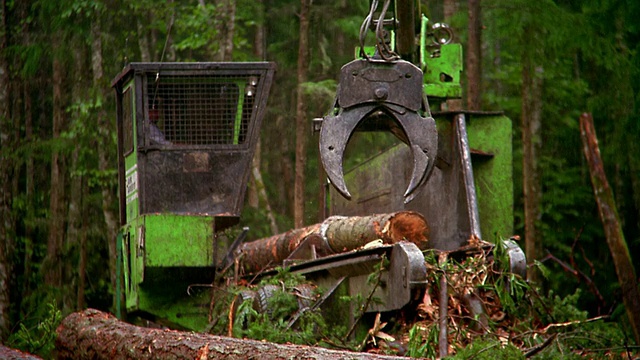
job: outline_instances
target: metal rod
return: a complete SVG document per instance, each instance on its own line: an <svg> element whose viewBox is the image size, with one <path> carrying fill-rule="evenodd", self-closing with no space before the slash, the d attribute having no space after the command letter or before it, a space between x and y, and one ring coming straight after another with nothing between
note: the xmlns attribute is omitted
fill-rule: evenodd
<svg viewBox="0 0 640 360"><path fill-rule="evenodd" d="M448 318L447 320L448 312L448 285L446 275L446 271L442 268L442 274L440 278L439 301L439 336L438 340L439 354L439 358L445 358L448 354ZM446 261L446 256L439 258L439 264L442 266Z"/></svg>
<svg viewBox="0 0 640 360"><path fill-rule="evenodd" d="M477 198L475 188L473 170L471 159L470 149L468 141L466 126L465 114L455 114L455 120L458 145L458 149L460 156L466 195L467 206L471 235L475 236L479 239L482 238L480 226L480 221L477 203Z"/></svg>

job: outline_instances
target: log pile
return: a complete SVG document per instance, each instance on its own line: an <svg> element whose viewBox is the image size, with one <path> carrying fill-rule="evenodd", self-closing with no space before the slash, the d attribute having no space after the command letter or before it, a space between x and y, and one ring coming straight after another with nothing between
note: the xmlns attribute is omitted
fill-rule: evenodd
<svg viewBox="0 0 640 360"><path fill-rule="evenodd" d="M319 257L337 253L347 252L361 247L372 241L380 239L384 244L392 244L403 240L413 242L421 249L426 249L428 244L429 228L426 220L421 214L411 211L400 211L395 213L351 217L333 216L320 223L303 228L295 229L285 233L243 244L239 250L239 256L245 270L249 272L257 272L266 268L280 265L305 241L313 241L317 253Z"/></svg>
<svg viewBox="0 0 640 360"><path fill-rule="evenodd" d="M57 329L58 337L56 344L59 359L153 359L157 360L168 359L249 359L254 358L289 359L407 359L403 357L378 355L366 353L359 353L296 345L285 345L253 340L231 338L198 333L146 328L138 327L121 321L109 314L92 309L68 315Z"/></svg>

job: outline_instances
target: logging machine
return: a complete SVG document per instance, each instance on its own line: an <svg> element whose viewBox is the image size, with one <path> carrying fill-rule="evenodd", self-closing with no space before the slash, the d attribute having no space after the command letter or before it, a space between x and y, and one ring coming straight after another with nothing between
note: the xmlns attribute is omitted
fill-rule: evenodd
<svg viewBox="0 0 640 360"><path fill-rule="evenodd" d="M511 121L501 113L462 110L460 78L463 64L461 44L452 43L453 33L445 23L430 24L414 0L386 0L379 9L375 0L362 25L357 59L343 66L333 109L322 118L314 120L314 128L319 134L319 155L331 187L326 188L325 220L311 236L301 236L281 244L267 239L244 244L246 228L237 239L221 239L220 232L239 223L252 159L275 70L274 63L130 63L112 82L117 97L118 165L121 227L117 239L118 300L117 311L137 314L181 328L201 331L207 328L211 292L194 290L194 284L211 284L217 271L237 261L249 277L272 275L275 267L284 265L329 290L327 296L339 288L351 295L373 292L381 300L370 306L368 312L398 311L428 285L423 251L427 248L455 253L473 239L481 239L505 247L510 258L512 271L525 276L525 256L517 245L508 239L513 233L512 136ZM328 239L329 226L342 218L401 213L419 214L428 224L428 243L385 241L377 246L360 246L361 237ZM349 140L358 131L390 131L403 142L347 171L343 171L343 157ZM384 285L372 290L366 279L383 257L390 261L382 276ZM252 267L260 254L280 252L285 255L258 268ZM367 35L373 37L374 46L366 46Z"/></svg>

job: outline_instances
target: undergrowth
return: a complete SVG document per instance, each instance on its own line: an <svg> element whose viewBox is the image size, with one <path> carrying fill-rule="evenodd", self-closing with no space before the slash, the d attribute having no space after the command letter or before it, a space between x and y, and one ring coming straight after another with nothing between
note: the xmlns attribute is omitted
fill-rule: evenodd
<svg viewBox="0 0 640 360"><path fill-rule="evenodd" d="M37 318L40 320L33 326L29 325L25 322L19 323L19 329L11 335L7 342L10 347L22 350L35 355L45 358L51 358L55 345L55 341L57 337L56 329L62 320L62 314L54 301L46 302L45 313Z"/></svg>
<svg viewBox="0 0 640 360"><path fill-rule="evenodd" d="M447 319L448 359L520 359L524 358L547 359L589 358L593 359L632 358L639 355L638 346L632 344L629 331L621 328L620 322L612 322L607 315L588 319L589 313L577 307L582 292L579 288L571 295L562 298L551 292L543 294L532 284L509 271L509 259L502 246L497 246L490 252L482 251L458 261L427 253L425 257L427 262L430 283L437 284L444 278L448 284L448 304ZM438 355L438 337L432 334L439 331L438 296L431 297L429 292L438 292L436 286L431 289L427 289L423 301L417 308L421 318L408 332L408 356L433 358ZM482 301L483 314L473 314L464 300L465 296L472 294Z"/></svg>
<svg viewBox="0 0 640 360"><path fill-rule="evenodd" d="M381 262L370 275L367 280L371 293L352 296L337 290L333 297L333 309L343 309L341 314L323 312L313 306L327 289L316 288L302 276L294 274L286 269L279 269L276 275L266 278L258 284L228 287L216 299L213 333L285 343L302 344L376 353L432 358L440 357L438 342L442 324L439 313L440 303L439 289L442 281L447 283L447 317L446 322L447 352L449 359L514 359L631 358L638 355L638 346L633 344L629 329L623 328L620 321L611 321L610 317L589 318L588 312L578 308L581 292L578 288L572 295L560 297L552 292L543 295L536 286L510 271L508 253L500 246L492 247L480 242L477 247L463 256L451 256L447 253L425 251L428 284L415 300L395 315L383 314L365 314L366 308L380 301L372 294L380 281L380 275L388 265L386 261Z"/></svg>

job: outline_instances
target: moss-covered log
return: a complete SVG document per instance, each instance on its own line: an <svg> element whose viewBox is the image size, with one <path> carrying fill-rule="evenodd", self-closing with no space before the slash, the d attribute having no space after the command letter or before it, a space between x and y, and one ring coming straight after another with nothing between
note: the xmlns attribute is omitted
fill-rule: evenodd
<svg viewBox="0 0 640 360"><path fill-rule="evenodd" d="M336 216L330 217L321 223L298 229L295 229L285 233L243 244L241 248L243 267L248 271L259 271L267 267L281 265L284 260L305 240L313 236L318 252L324 255L334 253L339 253L357 249L370 242L379 239L386 244L391 244L405 240L415 243L420 249L425 249L428 244L429 228L426 220L421 214L411 211L402 211L386 214L380 214L368 216L358 216L350 217Z"/></svg>
<svg viewBox="0 0 640 360"><path fill-rule="evenodd" d="M57 330L58 336L56 347L59 359L116 359L152 359L156 360L169 359L257 359L262 358L279 359L406 359L399 357L342 351L306 346L276 344L262 341L231 338L198 333L156 329L138 327L121 321L109 314L91 308L81 312L74 313L65 318Z"/></svg>

